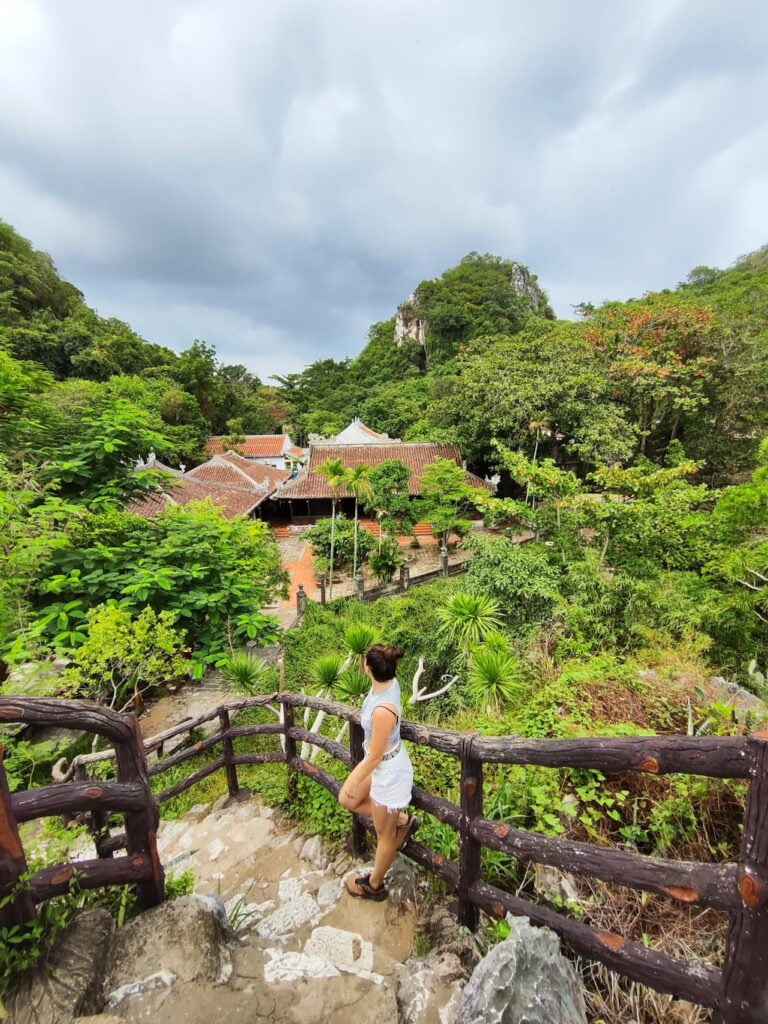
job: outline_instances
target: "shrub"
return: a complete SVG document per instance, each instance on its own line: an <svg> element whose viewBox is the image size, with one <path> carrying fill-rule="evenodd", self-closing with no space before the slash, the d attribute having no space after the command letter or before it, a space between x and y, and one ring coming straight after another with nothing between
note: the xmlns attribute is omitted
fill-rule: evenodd
<svg viewBox="0 0 768 1024"><path fill-rule="evenodd" d="M497 603L491 598L482 594L459 591L439 610L440 630L454 644L467 653L482 641L489 632L498 630L501 625Z"/></svg>
<svg viewBox="0 0 768 1024"><path fill-rule="evenodd" d="M370 568L375 577L382 583L390 582L404 561L404 557L396 539L391 537L387 537L382 540L381 547L370 555L368 562Z"/></svg>
<svg viewBox="0 0 768 1024"><path fill-rule="evenodd" d="M334 570L352 566L354 549L354 522L347 519L343 514L339 513L336 517L334 551ZM328 518L320 520L303 535L311 545L316 567L318 567L318 562L327 568L330 561L330 548L332 519ZM365 561L376 543L366 529L358 528L358 560L361 565Z"/></svg>
<svg viewBox="0 0 768 1024"><path fill-rule="evenodd" d="M495 601L509 624L523 633L529 633L539 624L547 620L551 614L558 596L560 572L550 561L547 547L539 544L516 544L504 537L479 536L468 537L464 545L473 552L473 558L469 561L465 578L466 590L485 595Z"/></svg>
<svg viewBox="0 0 768 1024"><path fill-rule="evenodd" d="M114 606L99 606L88 613L88 632L85 641L73 654L74 665L63 673L64 685L79 693L83 693L121 711L140 699L141 694L187 671L189 666L186 656L185 634L174 628L177 616L166 611L156 614L149 606L136 615Z"/></svg>

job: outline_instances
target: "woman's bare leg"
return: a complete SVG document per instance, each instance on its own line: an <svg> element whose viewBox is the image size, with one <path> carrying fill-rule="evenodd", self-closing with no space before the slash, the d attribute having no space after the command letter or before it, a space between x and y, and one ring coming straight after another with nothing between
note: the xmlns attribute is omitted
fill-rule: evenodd
<svg viewBox="0 0 768 1024"><path fill-rule="evenodd" d="M370 797L371 778L370 777L357 786L354 800L347 795L345 783L339 792L338 801L344 808L352 812L368 816L372 816L372 808Z"/></svg>
<svg viewBox="0 0 768 1024"><path fill-rule="evenodd" d="M351 800L346 793L344 784L339 793L338 799L340 804L346 809L354 813L370 817L373 817L373 805L370 798L371 776L357 787L355 798ZM408 818L407 814L402 813L396 818L398 825L403 825L407 823Z"/></svg>
<svg viewBox="0 0 768 1024"><path fill-rule="evenodd" d="M384 878L395 858L397 851L397 836L398 814L390 813L386 808L374 803L372 807L373 812L372 816L378 839L375 858L374 867L370 875L370 885L374 888L378 888L383 884Z"/></svg>

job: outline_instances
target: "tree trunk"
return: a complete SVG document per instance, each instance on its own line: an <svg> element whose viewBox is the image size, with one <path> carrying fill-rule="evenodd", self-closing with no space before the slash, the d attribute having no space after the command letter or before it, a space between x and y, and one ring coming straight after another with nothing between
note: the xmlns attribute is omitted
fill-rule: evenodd
<svg viewBox="0 0 768 1024"><path fill-rule="evenodd" d="M331 542L330 558L329 577L329 600L332 599L334 562L335 544L335 529L336 507L336 500L334 499L332 503L332 519Z"/></svg>
<svg viewBox="0 0 768 1024"><path fill-rule="evenodd" d="M356 496L355 499L354 530L353 568L353 580L356 576L357 572L358 546L358 501Z"/></svg>

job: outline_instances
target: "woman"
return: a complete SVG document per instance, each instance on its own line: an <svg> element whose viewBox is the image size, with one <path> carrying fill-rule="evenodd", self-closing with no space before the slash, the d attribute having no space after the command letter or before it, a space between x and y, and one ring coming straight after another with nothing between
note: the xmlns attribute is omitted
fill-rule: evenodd
<svg viewBox="0 0 768 1024"><path fill-rule="evenodd" d="M367 652L365 668L371 679L371 689L364 702L360 719L364 734L365 758L353 769L339 793L339 802L348 810L372 817L377 837L377 845L374 866L370 872L346 878L345 886L352 896L380 901L388 896L383 880L397 853L419 826L419 819L405 812L412 798L413 769L407 752L400 740L401 701L399 685L395 675L397 664L403 653L398 647L374 645Z"/></svg>

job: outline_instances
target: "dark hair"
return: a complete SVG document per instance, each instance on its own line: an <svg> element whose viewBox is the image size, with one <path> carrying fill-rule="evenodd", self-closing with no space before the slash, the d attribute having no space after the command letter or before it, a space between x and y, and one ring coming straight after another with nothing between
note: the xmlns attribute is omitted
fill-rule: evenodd
<svg viewBox="0 0 768 1024"><path fill-rule="evenodd" d="M397 663L404 653L399 647L376 644L369 649L366 656L366 662L377 682L384 682L390 680L396 675Z"/></svg>

